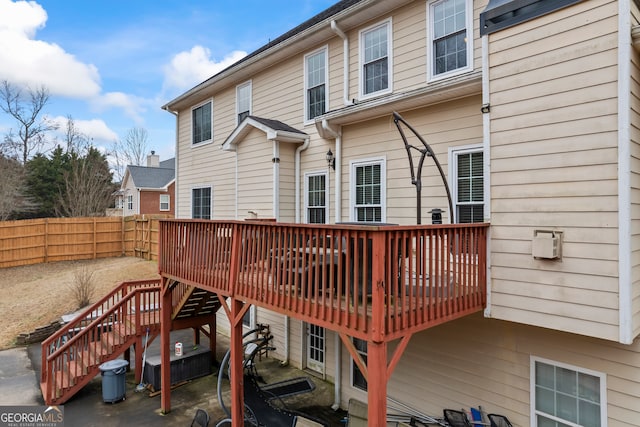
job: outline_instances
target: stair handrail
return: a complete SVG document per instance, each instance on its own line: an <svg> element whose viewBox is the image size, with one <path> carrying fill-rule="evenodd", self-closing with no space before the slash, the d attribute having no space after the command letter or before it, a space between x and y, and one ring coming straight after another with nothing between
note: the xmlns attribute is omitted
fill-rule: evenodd
<svg viewBox="0 0 640 427"><path fill-rule="evenodd" d="M160 279L152 279L150 280L140 280L123 282L102 298L90 306L68 323L41 343L41 382L45 382L49 378L50 372L49 364L53 360L74 343L81 334L77 334L50 353L51 348L51 344L69 334L69 330L77 328L81 323L87 320L88 316L102 306L107 302L120 294L120 298L116 301L89 324L84 326L85 329L102 320L108 314L112 314L115 309L119 307L127 294L134 295L138 293L130 290L160 288Z"/></svg>
<svg viewBox="0 0 640 427"><path fill-rule="evenodd" d="M42 341L42 347L49 346L54 341L67 334L69 330L77 327L81 322L86 321L88 316L95 311L106 302L107 302L118 294L122 292L121 299L130 292L132 288L136 289L140 288L158 286L160 283L160 279L141 280L122 282L110 292L99 300L87 308L72 320L67 323L60 329Z"/></svg>
<svg viewBox="0 0 640 427"><path fill-rule="evenodd" d="M161 291L161 286L154 287L136 288L134 291L127 294L114 305L97 317L82 329L88 331L102 324L105 319L106 319L119 309L121 305L135 298L138 293L153 291ZM49 355L46 357L47 361L53 360L59 356L66 348L71 347L75 342L81 338L82 334L78 333ZM136 310L136 314L140 312L140 310Z"/></svg>

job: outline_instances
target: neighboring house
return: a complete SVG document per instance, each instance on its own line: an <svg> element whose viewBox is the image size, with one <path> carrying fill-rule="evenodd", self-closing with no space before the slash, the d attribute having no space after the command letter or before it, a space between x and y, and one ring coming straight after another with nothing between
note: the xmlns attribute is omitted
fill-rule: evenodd
<svg viewBox="0 0 640 427"><path fill-rule="evenodd" d="M175 212L175 158L159 162L159 156L152 151L147 157L147 166L141 166L127 165L118 197L118 205L124 209L123 216L138 214L164 214L173 216Z"/></svg>
<svg viewBox="0 0 640 427"><path fill-rule="evenodd" d="M428 218L430 209L444 209L443 222L489 222L486 311L414 334L388 383L388 395L427 414L441 414L442 409L482 405L486 410L507 415L516 426L636 426L640 417L640 115L639 7L637 1L587 0L534 1L408 0L345 0L297 27L163 106L177 117L176 218L235 219L274 218L281 222L336 223L353 221L416 224L416 204L406 152L391 115L396 110L426 139L442 164L453 194L454 212L450 212L440 177L430 158L425 161L422 188L422 218ZM366 400L366 383L335 332L285 317L263 308L252 308L247 324L268 323L275 335L276 356L337 383L339 403L345 408L350 397ZM368 342L355 340L356 349L366 356ZM220 309L218 328L229 328ZM335 157L328 167L328 151Z"/></svg>

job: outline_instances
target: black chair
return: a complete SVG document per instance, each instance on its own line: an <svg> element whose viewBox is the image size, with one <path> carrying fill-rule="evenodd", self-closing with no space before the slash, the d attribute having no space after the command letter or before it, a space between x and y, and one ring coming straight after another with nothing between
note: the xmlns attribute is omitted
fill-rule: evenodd
<svg viewBox="0 0 640 427"><path fill-rule="evenodd" d="M191 426L192 427L208 427L210 420L208 413L205 410L201 409L197 409L196 413L192 421Z"/></svg>
<svg viewBox="0 0 640 427"><path fill-rule="evenodd" d="M488 414L488 417L490 421L491 427L513 427L511 423L506 416L495 414Z"/></svg>
<svg viewBox="0 0 640 427"><path fill-rule="evenodd" d="M473 427L470 422L465 412L457 410L447 409L443 410L445 421L452 427Z"/></svg>

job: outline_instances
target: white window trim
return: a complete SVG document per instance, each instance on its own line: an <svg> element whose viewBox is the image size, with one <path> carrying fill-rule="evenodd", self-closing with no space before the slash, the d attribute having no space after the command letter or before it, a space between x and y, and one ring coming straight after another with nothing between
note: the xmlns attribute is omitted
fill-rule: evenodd
<svg viewBox="0 0 640 427"><path fill-rule="evenodd" d="M159 210L162 211L170 211L170 206L171 208L170 201L170 195L168 194L160 194L159 199ZM163 203L162 201L163 197L166 197L167 199L166 205L167 203L167 208L165 209L162 208Z"/></svg>
<svg viewBox="0 0 640 427"><path fill-rule="evenodd" d="M236 86L236 115L235 113L236 121L236 126L240 124L238 121L238 116L240 112L239 109L239 93L241 89L248 86L249 88L249 115L253 114L252 113L252 80L250 80Z"/></svg>
<svg viewBox="0 0 640 427"><path fill-rule="evenodd" d="M325 176L325 218L329 221L329 196L330 198L329 189L329 180L328 171L321 170L323 171L308 172L304 174L304 222L307 223L309 222L308 213L309 204L308 183L308 178L312 176Z"/></svg>
<svg viewBox="0 0 640 427"><path fill-rule="evenodd" d="M558 367L567 369L597 377L600 379L600 390L601 426L607 426L607 421L608 417L607 412L607 393L606 374L601 372L596 371L564 363L531 355L530 360L530 425L533 427L537 427L535 388L535 363L540 362ZM562 420L564 424L573 425L569 421Z"/></svg>
<svg viewBox="0 0 640 427"><path fill-rule="evenodd" d="M381 222L386 222L386 191L387 187L386 176L386 156L356 160L350 161L350 184L349 207L350 210L349 219L352 223L356 221L355 208L355 171L356 167L379 163L381 166L380 174L381 190Z"/></svg>
<svg viewBox="0 0 640 427"><path fill-rule="evenodd" d="M304 92L303 97L304 101L304 105L303 109L304 113L304 124L307 125L314 123L314 119L308 118L308 76L307 61L308 57L312 56L324 51L325 55L325 111L329 111L329 71L328 56L329 52L328 45L322 47L305 55L303 59L304 79Z"/></svg>
<svg viewBox="0 0 640 427"><path fill-rule="evenodd" d="M466 8L465 15L466 21L467 53L467 66L443 73L435 75L433 69L434 65L433 44L433 26L431 23L431 9L433 5L444 0L432 0L427 2L426 12L427 34L427 82L438 81L453 76L465 73L473 70L473 43L474 39L473 32L473 4L472 0L466 0Z"/></svg>
<svg viewBox="0 0 640 427"><path fill-rule="evenodd" d="M210 98L196 105L191 108L191 114L189 115L190 125L189 123L190 129L190 147L195 148L207 145L213 142L214 134L214 107L213 98ZM200 142L196 143L193 142L193 111L208 103L211 103L211 138L208 140L204 140Z"/></svg>
<svg viewBox="0 0 640 427"><path fill-rule="evenodd" d="M393 92L393 30L392 19L391 17L387 19L369 27L360 30L359 35L359 78L360 82L359 87L359 99L364 100ZM387 46L388 68L388 89L373 92L369 94L365 94L364 63L364 44L363 37L365 33L383 26L387 26Z"/></svg>
<svg viewBox="0 0 640 427"><path fill-rule="evenodd" d="M450 222L452 215L455 216L457 212L458 189L457 170L457 164L456 157L461 154L476 152L484 152L484 145L481 143L454 147L449 147L448 152L448 176L453 205L455 212L450 213ZM488 198L487 197L487 172L485 169L483 163L483 176L485 184L483 190L483 203L486 207ZM458 218L456 217L454 222L458 222Z"/></svg>
<svg viewBox="0 0 640 427"><path fill-rule="evenodd" d="M210 219L214 219L213 210L213 205L214 203L213 198L214 194L212 185L204 184L200 184L202 185L195 185L191 187L190 192L190 202L189 209L190 207L190 212L189 214L191 219L195 219L193 217L193 190L198 189L209 188L210 190Z"/></svg>

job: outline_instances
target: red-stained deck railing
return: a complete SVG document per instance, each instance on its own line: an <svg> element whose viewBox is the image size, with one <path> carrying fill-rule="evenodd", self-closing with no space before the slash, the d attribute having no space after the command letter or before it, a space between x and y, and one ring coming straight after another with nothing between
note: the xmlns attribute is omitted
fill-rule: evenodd
<svg viewBox="0 0 640 427"><path fill-rule="evenodd" d="M131 345L137 336L142 336L148 328L157 332L160 327L160 279L124 282L65 325L58 331L42 342L42 356L41 387L46 404L62 404L99 373L99 365L107 360L113 359Z"/></svg>
<svg viewBox="0 0 640 427"><path fill-rule="evenodd" d="M162 220L160 226L159 271L164 277L238 299L362 339L388 340L481 310L486 302L486 232L489 224L466 224L413 226L319 225L232 221Z"/></svg>

